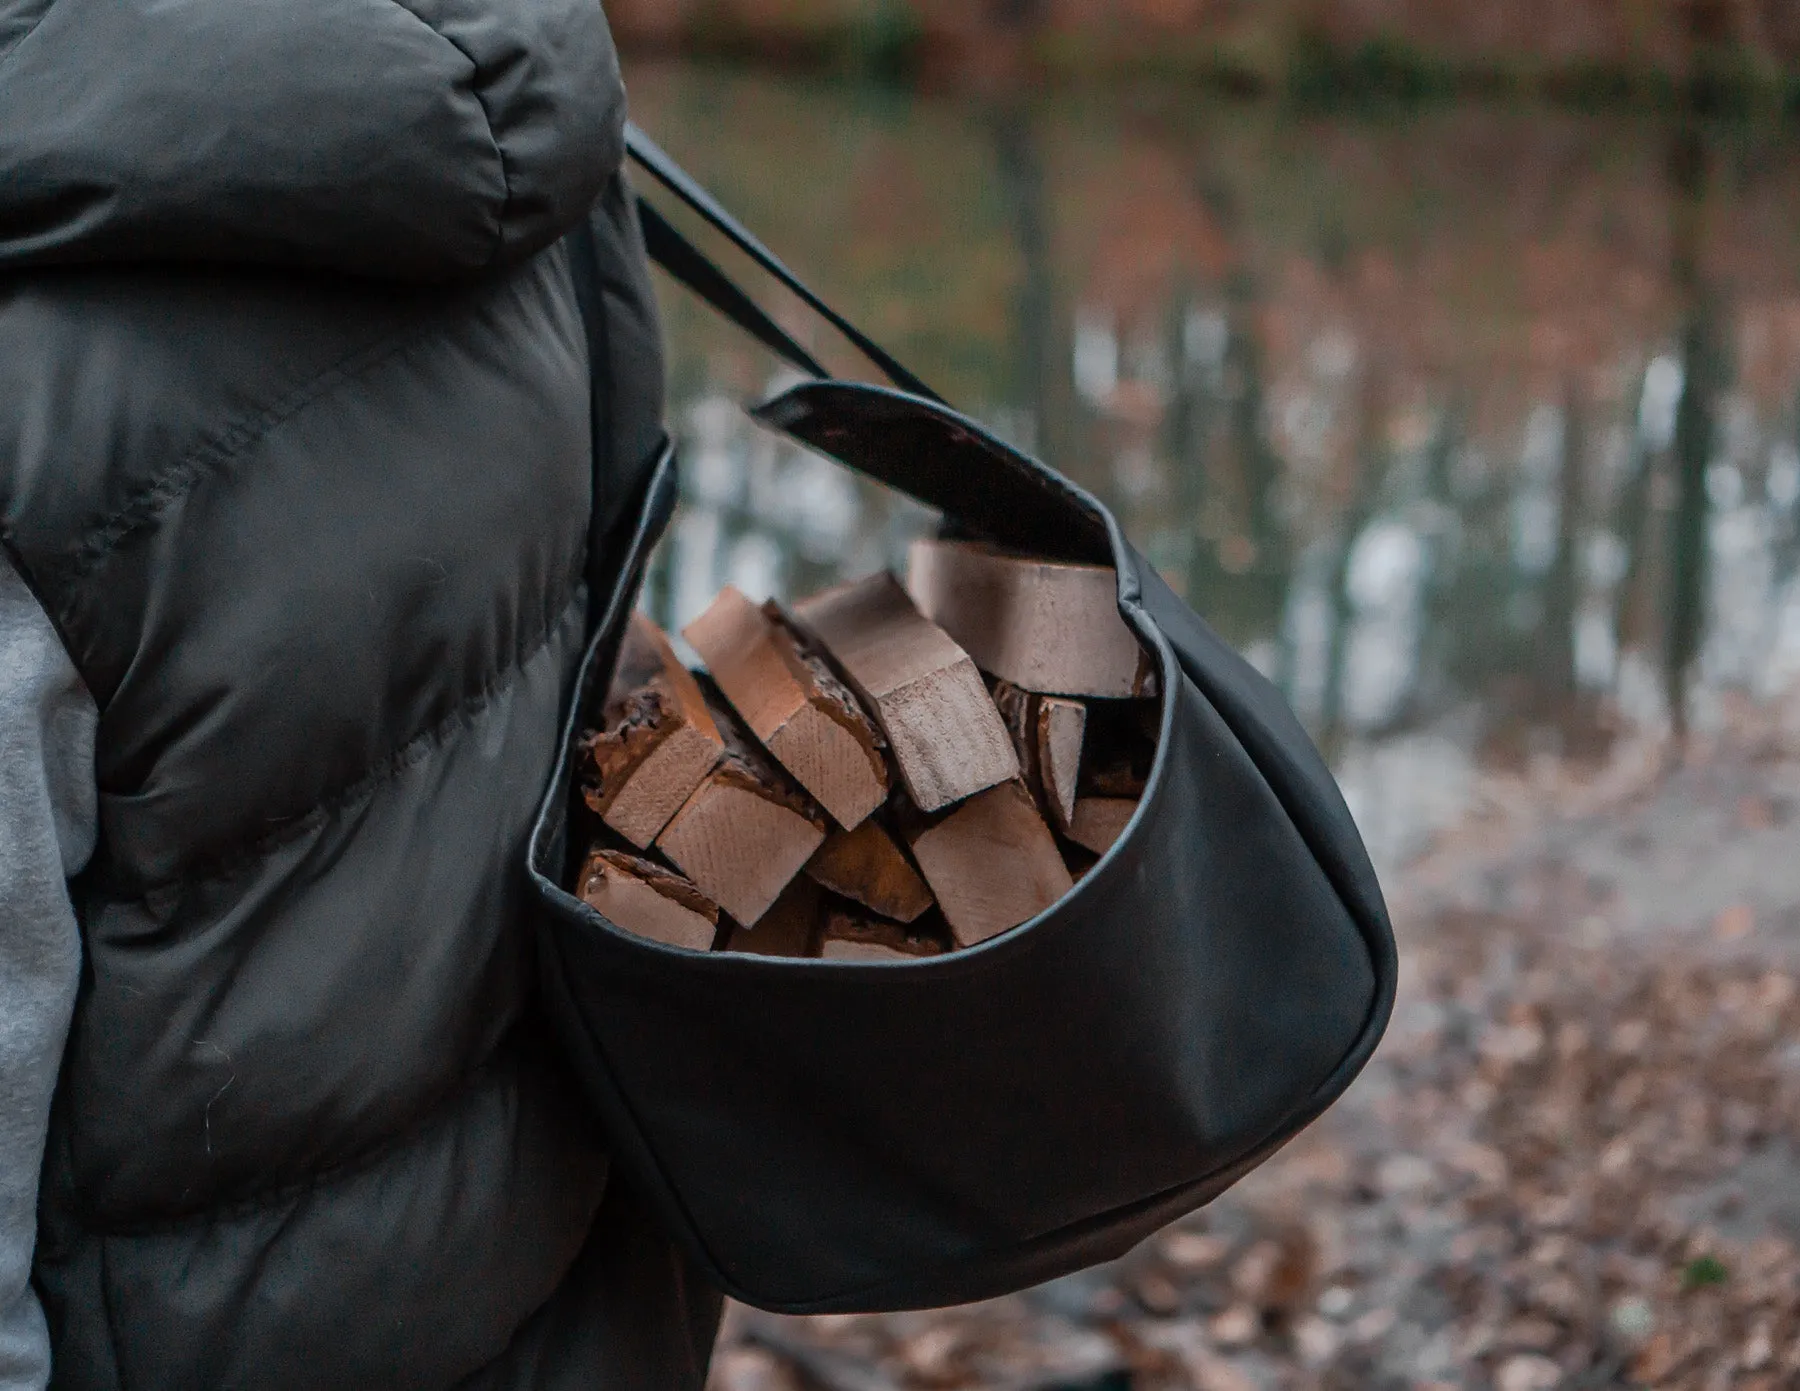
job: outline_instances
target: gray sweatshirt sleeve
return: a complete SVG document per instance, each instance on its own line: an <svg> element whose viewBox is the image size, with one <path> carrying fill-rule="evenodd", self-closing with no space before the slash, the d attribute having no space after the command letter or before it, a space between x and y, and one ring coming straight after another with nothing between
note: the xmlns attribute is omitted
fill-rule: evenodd
<svg viewBox="0 0 1800 1391"><path fill-rule="evenodd" d="M49 1108L66 1040L79 971L80 939L66 880L84 866L95 847L97 814L94 769L95 707L51 625L5 555L0 552L0 1391L41 1391L49 1377L49 1347L45 1322L30 1281L36 1232L36 1202Z"/></svg>

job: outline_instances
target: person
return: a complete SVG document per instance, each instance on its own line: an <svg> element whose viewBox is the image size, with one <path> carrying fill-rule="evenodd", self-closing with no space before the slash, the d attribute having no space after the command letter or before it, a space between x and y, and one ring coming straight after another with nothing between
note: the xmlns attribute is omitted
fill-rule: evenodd
<svg viewBox="0 0 1800 1391"><path fill-rule="evenodd" d="M0 0L0 1388L507 1388L699 1388L720 1306L622 1182L539 1014L524 851L529 826L559 754L559 729L592 617L584 566L659 448L662 358L632 197L621 173L625 95L599 0Z"/></svg>

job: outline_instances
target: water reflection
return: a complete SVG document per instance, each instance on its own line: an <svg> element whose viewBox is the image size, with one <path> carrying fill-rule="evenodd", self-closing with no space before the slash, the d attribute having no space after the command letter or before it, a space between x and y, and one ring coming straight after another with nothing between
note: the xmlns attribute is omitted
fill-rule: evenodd
<svg viewBox="0 0 1800 1391"><path fill-rule="evenodd" d="M1102 494L1156 568L1283 689L1335 763L1380 859L1397 860L1458 812L1479 763L1600 757L1622 732L1701 733L1723 719L1731 698L1766 699L1800 675L1800 163L1776 131L1582 121L1513 111L1441 112L1404 126L1294 120L1261 110L1154 111L1072 97L1053 107L999 109L671 67L634 75L639 118L844 307L961 405ZM654 567L646 603L679 625L728 580L753 594L806 592L837 575L897 563L927 514L751 427L735 403L782 384L758 352L674 291L666 296L686 465L684 508ZM787 323L829 361L837 348L791 314Z"/></svg>

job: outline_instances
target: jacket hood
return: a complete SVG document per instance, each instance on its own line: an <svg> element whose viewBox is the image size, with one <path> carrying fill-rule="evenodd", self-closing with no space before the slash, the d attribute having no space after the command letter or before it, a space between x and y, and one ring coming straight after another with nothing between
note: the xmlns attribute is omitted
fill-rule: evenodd
<svg viewBox="0 0 1800 1391"><path fill-rule="evenodd" d="M531 255L574 226L621 163L625 104L616 55L598 0L0 0L0 272L29 266L179 260L326 268L366 275L426 279L468 274Z"/></svg>

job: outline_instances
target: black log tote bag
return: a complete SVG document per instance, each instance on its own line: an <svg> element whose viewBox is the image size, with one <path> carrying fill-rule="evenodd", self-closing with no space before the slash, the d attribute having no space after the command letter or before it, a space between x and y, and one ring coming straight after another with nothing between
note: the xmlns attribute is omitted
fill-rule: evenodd
<svg viewBox="0 0 1800 1391"><path fill-rule="evenodd" d="M1371 1055L1393 1007L1397 955L1376 876L1332 776L1280 696L1157 577L1100 501L951 408L816 297L640 132L631 131L630 152L660 183L854 341L895 382L895 390L833 378L645 202L640 215L651 257L811 378L752 410L757 421L941 512L948 532L1039 555L1116 568L1118 609L1159 673L1160 739L1137 812L1122 836L1062 900L1027 923L970 949L904 963L782 958L672 948L620 930L568 891L581 850L568 834L578 732L608 684L648 555L673 507L674 457L666 449L605 546L593 577L597 623L564 735L564 756L530 839L530 873L541 902L541 966L547 1006L578 1079L600 1114L614 1158L716 1284L738 1300L782 1313L869 1311L948 1305L1010 1292L1110 1258L1219 1193L1274 1152L1342 1093Z"/></svg>

